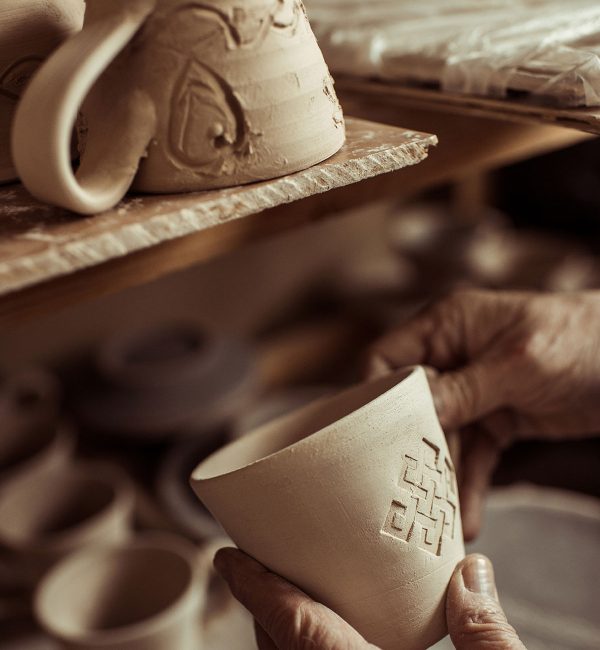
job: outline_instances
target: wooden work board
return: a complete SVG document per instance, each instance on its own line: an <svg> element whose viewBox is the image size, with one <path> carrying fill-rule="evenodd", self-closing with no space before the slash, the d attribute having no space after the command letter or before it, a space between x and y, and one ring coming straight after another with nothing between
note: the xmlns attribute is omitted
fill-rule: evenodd
<svg viewBox="0 0 600 650"><path fill-rule="evenodd" d="M174 196L129 196L114 209L91 217L84 217L37 202L19 184L0 188L0 323L17 320L84 299L98 296L141 284L207 259L247 240L249 231L257 230L262 234L280 231L279 214L273 213L274 208L417 164L427 158L429 149L438 142L435 136L395 127L349 118L347 122L347 143L339 153L322 163L301 172L270 181L222 190ZM294 211L294 226L314 218L313 212ZM271 216L269 221L251 219L260 213ZM280 217L285 224L285 211Z"/></svg>

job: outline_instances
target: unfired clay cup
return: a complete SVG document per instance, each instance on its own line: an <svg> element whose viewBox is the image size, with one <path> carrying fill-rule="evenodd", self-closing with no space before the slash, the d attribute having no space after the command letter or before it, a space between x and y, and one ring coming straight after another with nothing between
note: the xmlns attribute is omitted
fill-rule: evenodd
<svg viewBox="0 0 600 650"><path fill-rule="evenodd" d="M10 153L10 131L17 104L25 87L39 66L67 37L80 29L83 22L84 0L1 0L0 5L0 183L15 180L17 175Z"/></svg>
<svg viewBox="0 0 600 650"><path fill-rule="evenodd" d="M57 565L39 585L34 602L35 617L45 630L64 647L75 650L201 650L203 622L205 618L210 571L209 565L215 550L201 555L198 549L184 539L168 536L148 537L111 547L97 547L83 551Z"/></svg>
<svg viewBox="0 0 600 650"><path fill-rule="evenodd" d="M11 483L10 488L0 493L0 565L3 569L0 574L11 574L21 588L32 587L50 567L65 556L87 545L122 541L130 535L134 498L132 488L127 478L118 468L108 464L85 464L81 463Z"/></svg>
<svg viewBox="0 0 600 650"><path fill-rule="evenodd" d="M455 471L436 414L424 370L419 368L387 376L315 403L260 428L208 458L192 474L193 489L240 548L341 615L370 642L386 650L422 650L446 635L445 594L452 572L464 553Z"/></svg>
<svg viewBox="0 0 600 650"><path fill-rule="evenodd" d="M59 418L60 390L55 377L40 369L28 369L11 375L0 387L0 491L16 480L30 477L65 465L70 458L74 447L74 434L71 426Z"/></svg>
<svg viewBox="0 0 600 650"><path fill-rule="evenodd" d="M24 96L16 116L13 135L14 158L20 176L28 190L40 199L87 215L114 207L131 186L143 192L184 192L231 186L282 176L323 161L343 147L345 136L343 116L329 72L299 0L207 0L88 0L84 28L55 53L34 78ZM69 153L71 132L80 107L83 117L79 130L82 161L76 177L72 172Z"/></svg>

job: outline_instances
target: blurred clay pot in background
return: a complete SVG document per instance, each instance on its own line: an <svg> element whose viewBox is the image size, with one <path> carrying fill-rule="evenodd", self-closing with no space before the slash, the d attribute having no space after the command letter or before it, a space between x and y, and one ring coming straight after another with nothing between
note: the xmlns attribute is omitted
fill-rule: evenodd
<svg viewBox="0 0 600 650"><path fill-rule="evenodd" d="M318 385L308 385L295 387L269 394L247 409L237 418L230 434L231 441L240 438L263 425L328 395L335 391L334 386Z"/></svg>
<svg viewBox="0 0 600 650"><path fill-rule="evenodd" d="M95 547L76 554L56 566L37 588L34 606L37 620L55 640L73 650L197 650L202 647L203 628L207 612L210 566L215 549L203 555L198 549L186 540L172 536L148 535L126 543L109 547Z"/></svg>
<svg viewBox="0 0 600 650"><path fill-rule="evenodd" d="M43 61L69 36L82 28L85 5L84 0L3 0L0 4L0 183L15 180L17 175L13 165L10 150L10 131L17 104L30 79Z"/></svg>
<svg viewBox="0 0 600 650"><path fill-rule="evenodd" d="M462 222L444 204L425 203L398 209L397 213L389 222L389 237L393 247L400 256L414 265L417 279L415 286L417 293L435 296L455 287L465 285L505 289L522 289L556 291L576 291L600 286L600 270L593 256L574 241L532 230L524 230L513 227L506 216L492 209L483 211L478 221Z"/></svg>
<svg viewBox="0 0 600 650"><path fill-rule="evenodd" d="M223 530L210 513L197 498L189 483L189 476L197 465L210 454L224 444L226 438L211 439L202 438L185 441L175 446L165 457L164 461L158 471L155 488L157 498L166 517L176 525L178 530L183 534L196 540L207 540L224 535Z"/></svg>
<svg viewBox="0 0 600 650"><path fill-rule="evenodd" d="M70 426L59 419L60 399L60 390L57 380L51 375L42 369L29 369L11 375L0 386L0 491L11 481L26 477L31 478L38 474L64 465L71 456L74 446L74 435Z"/></svg>
<svg viewBox="0 0 600 650"><path fill-rule="evenodd" d="M52 565L70 553L90 544L118 542L127 538L130 533L134 501L133 491L128 479L119 469L111 465L98 463L90 464L80 463L14 482L0 496L0 579L24 588L33 586Z"/></svg>
<svg viewBox="0 0 600 650"><path fill-rule="evenodd" d="M195 323L166 325L148 330L119 332L98 349L92 374L84 381L73 401L73 407L84 428L109 435L125 437L143 442L202 435L210 437L243 408L255 394L256 380L252 350L239 341L215 336Z"/></svg>

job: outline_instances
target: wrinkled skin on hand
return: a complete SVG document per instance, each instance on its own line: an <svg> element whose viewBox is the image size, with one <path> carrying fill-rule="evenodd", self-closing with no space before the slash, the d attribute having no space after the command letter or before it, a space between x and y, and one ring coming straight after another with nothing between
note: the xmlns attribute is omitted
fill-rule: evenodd
<svg viewBox="0 0 600 650"><path fill-rule="evenodd" d="M306 594L270 571L237 549L229 548L220 550L215 559L215 568L228 583L233 594L255 617L258 650L378 650L330 609L314 601ZM479 555L470 555L456 567L448 589L446 609L449 633L457 650L525 650L515 631L508 623L498 600L492 567L488 559Z"/></svg>
<svg viewBox="0 0 600 650"><path fill-rule="evenodd" d="M440 421L446 432L460 429L462 450L458 465L465 539L472 539L479 531L485 493L502 449L515 440L533 438L556 440L594 435L600 430L600 292L585 292L573 294L538 294L464 290L455 293L428 308L409 323L390 333L372 347L369 364L371 376L409 365L421 364L429 367L428 375Z"/></svg>

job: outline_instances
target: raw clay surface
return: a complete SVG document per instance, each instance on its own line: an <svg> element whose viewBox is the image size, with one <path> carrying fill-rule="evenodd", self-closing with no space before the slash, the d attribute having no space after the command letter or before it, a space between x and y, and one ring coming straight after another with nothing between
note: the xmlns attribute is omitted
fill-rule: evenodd
<svg viewBox="0 0 600 650"><path fill-rule="evenodd" d="M68 36L81 29L85 7L84 0L5 0L0 3L0 183L16 179L16 172L13 165L10 150L10 129L18 101L30 79L40 65Z"/></svg>
<svg viewBox="0 0 600 650"><path fill-rule="evenodd" d="M345 123L329 72L308 21L302 3L297 0L204 0L88 0L84 30L60 50L38 78L35 89L28 93L17 117L14 139L18 169L28 189L40 199L82 212L97 212L114 206L132 184L139 191L165 193L219 188L268 179L299 171L325 160L341 148L345 139ZM83 101L79 130L82 161L76 180L65 163L66 135ZM30 151L37 146L47 149L51 169L40 172ZM52 119L40 113L39 103L55 92L57 108ZM80 51L89 51L86 63L74 64ZM48 138L58 131L62 151ZM68 88L70 100L59 104ZM98 79L97 69L106 70Z"/></svg>
<svg viewBox="0 0 600 650"><path fill-rule="evenodd" d="M464 553L455 471L437 418L424 371L419 368L380 379L315 403L260 428L214 454L197 468L191 478L195 491L239 547L340 614L370 642L386 650L422 650L446 635L445 594L451 574Z"/></svg>

